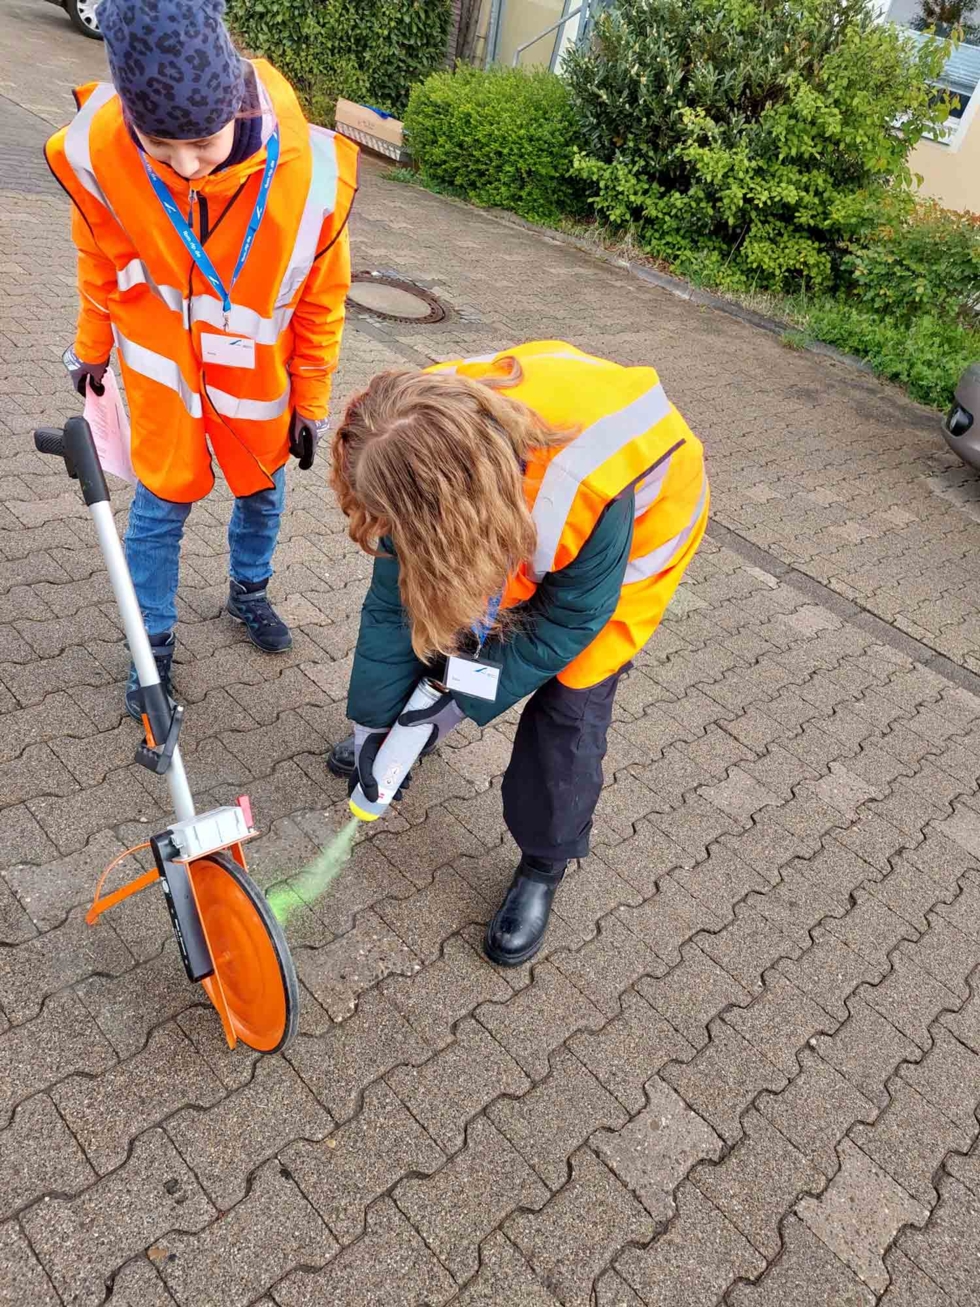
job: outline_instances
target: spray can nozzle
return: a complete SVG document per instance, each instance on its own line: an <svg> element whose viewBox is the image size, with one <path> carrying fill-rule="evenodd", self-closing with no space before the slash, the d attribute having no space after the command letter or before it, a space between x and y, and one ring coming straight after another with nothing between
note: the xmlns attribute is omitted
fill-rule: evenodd
<svg viewBox="0 0 980 1307"><path fill-rule="evenodd" d="M432 731L431 724L424 722L414 725L402 725L397 720L386 737L375 759L373 771L378 787L378 798L374 801L367 799L359 783L350 797L349 806L353 815L363 822L374 821L386 811L404 779L428 742ZM423 711L431 707L441 696L442 691L429 679L424 679L417 686L404 708L403 713Z"/></svg>

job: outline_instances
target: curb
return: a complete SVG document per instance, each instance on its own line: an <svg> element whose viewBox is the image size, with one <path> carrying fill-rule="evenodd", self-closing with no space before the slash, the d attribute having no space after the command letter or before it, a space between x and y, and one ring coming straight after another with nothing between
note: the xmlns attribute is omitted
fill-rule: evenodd
<svg viewBox="0 0 980 1307"><path fill-rule="evenodd" d="M879 377L867 361L822 342L810 339L794 324L758 313L722 296L698 287L686 280L626 259L573 234L535 225L505 210L490 210L448 197L439 197L476 211L505 225L514 226L553 242L571 246L612 266L618 267L637 279L653 285L689 303L721 312L746 324L780 337L792 332L799 332L799 350L822 356L875 377L884 385L892 384Z"/></svg>
<svg viewBox="0 0 980 1307"><path fill-rule="evenodd" d="M415 185L437 199L481 216L496 223L517 228L548 242L572 247L594 258L625 271L630 275L697 306L714 310L780 338L791 332L799 332L799 349L831 360L875 378L883 386L896 388L904 395L904 391L876 373L867 361L822 342L810 339L791 323L772 318L741 306L715 293L704 290L683 279L626 259L573 234L532 223L507 210L485 208L429 188L417 181L395 185ZM905 396L909 403L916 404L909 396Z"/></svg>
<svg viewBox="0 0 980 1307"><path fill-rule="evenodd" d="M849 600L827 585L763 549L712 517L707 525L707 534L710 539L739 556L747 563L766 572L828 610L840 619L872 635L882 644L895 649L903 655L980 699L980 675L936 650L933 646L911 636L859 603Z"/></svg>

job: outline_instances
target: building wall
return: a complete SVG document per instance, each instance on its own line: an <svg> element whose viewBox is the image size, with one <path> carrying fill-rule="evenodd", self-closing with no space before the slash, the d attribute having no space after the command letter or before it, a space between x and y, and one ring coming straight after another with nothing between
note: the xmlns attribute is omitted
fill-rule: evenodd
<svg viewBox="0 0 980 1307"><path fill-rule="evenodd" d="M510 65L518 47L559 20L564 13L564 0L510 0L503 8L497 57L500 63ZM542 65L548 68L555 48L556 33L552 32L522 53L520 61L523 66Z"/></svg>
<svg viewBox="0 0 980 1307"><path fill-rule="evenodd" d="M957 150L930 140L923 140L913 151L909 161L913 172L922 175L920 194L937 200L947 209L970 211L980 215L980 114L974 113L964 132L960 146Z"/></svg>
<svg viewBox="0 0 980 1307"><path fill-rule="evenodd" d="M517 49L582 4L583 0L499 0L499 16L495 62L504 66L512 66ZM519 61L523 67L558 67L566 50L575 44L583 30L584 17L580 14L570 20L557 32L550 32L521 53ZM486 66L490 61L491 21L495 0L479 0L480 5L470 60L478 66ZM591 12L596 13L611 0L591 0Z"/></svg>
<svg viewBox="0 0 980 1307"><path fill-rule="evenodd" d="M481 0L481 4L477 24L477 33L472 56L473 62L477 67L485 67L489 62L489 53L488 49L489 31L492 9L492 0Z"/></svg>

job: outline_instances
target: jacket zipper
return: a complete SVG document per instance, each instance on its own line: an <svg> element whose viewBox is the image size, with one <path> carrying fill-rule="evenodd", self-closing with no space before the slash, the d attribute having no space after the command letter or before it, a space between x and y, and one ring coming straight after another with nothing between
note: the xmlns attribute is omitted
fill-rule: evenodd
<svg viewBox="0 0 980 1307"><path fill-rule="evenodd" d="M203 247L210 235L208 202L206 198L192 188L189 191L189 201L188 224L193 232L195 228L194 214L196 205L199 214L197 235Z"/></svg>

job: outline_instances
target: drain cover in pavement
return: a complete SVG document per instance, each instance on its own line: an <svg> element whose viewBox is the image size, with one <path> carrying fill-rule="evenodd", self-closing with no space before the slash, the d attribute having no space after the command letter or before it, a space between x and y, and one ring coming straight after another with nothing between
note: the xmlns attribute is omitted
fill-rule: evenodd
<svg viewBox="0 0 980 1307"><path fill-rule="evenodd" d="M347 304L353 309L382 320L419 325L433 324L444 320L447 315L446 307L429 291L410 282L385 274L373 272L358 272L353 275Z"/></svg>

